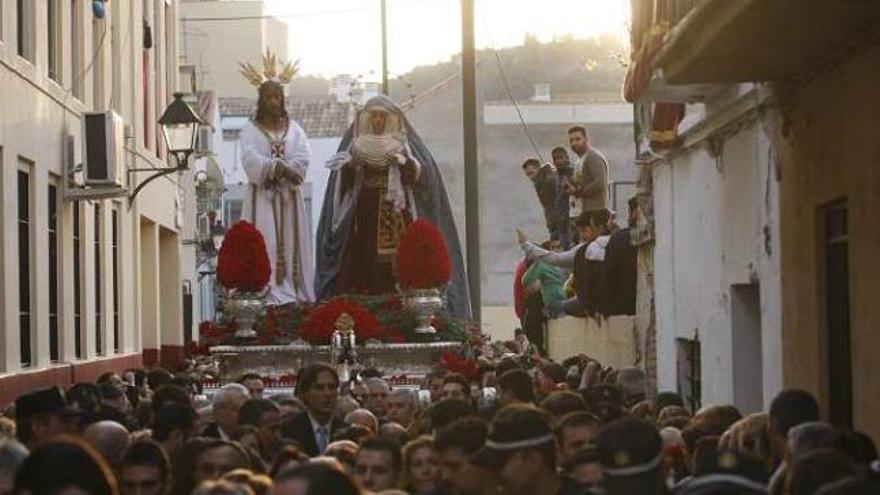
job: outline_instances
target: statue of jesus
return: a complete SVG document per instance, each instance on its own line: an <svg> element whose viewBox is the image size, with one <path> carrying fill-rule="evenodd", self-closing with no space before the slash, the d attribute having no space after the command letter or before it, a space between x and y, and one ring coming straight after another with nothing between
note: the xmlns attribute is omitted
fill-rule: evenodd
<svg viewBox="0 0 880 495"><path fill-rule="evenodd" d="M313 281L314 273L312 249L303 197L300 188L308 170L310 150L306 134L298 124L290 119L285 107L283 79L271 78L296 73L289 63L285 71L268 70L264 81L259 84L259 95L256 112L250 123L240 131L241 159L249 184L244 200L242 218L252 222L263 235L272 269L266 302L270 307L291 303L311 302L315 300ZM247 73L247 66L243 66L245 76L253 82L258 81L259 73L252 69Z"/></svg>
<svg viewBox="0 0 880 495"><path fill-rule="evenodd" d="M317 236L317 258L316 293L322 299L338 294L355 293L383 294L396 291L396 252L403 233L416 218L425 218L438 226L444 235L454 268L452 281L447 293L449 308L456 316L470 318L470 308L460 246L448 199L438 167L429 151L398 107L386 96L371 98L359 112L339 147L339 151L326 163L331 172L328 183Z"/></svg>

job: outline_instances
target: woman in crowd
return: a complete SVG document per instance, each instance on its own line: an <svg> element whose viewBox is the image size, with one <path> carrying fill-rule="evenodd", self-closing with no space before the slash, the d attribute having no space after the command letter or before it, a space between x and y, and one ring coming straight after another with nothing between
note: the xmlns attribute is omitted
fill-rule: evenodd
<svg viewBox="0 0 880 495"><path fill-rule="evenodd" d="M422 436L406 444L403 449L404 488L412 494L425 494L432 493L436 490L440 474L433 448L433 439L428 436Z"/></svg>

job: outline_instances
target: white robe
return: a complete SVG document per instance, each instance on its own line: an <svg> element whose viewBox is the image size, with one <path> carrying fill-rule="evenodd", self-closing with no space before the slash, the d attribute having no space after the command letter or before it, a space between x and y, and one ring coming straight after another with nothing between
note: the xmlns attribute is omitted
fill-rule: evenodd
<svg viewBox="0 0 880 495"><path fill-rule="evenodd" d="M297 123L291 121L285 138L284 157L279 160L271 156L270 141L252 122L240 131L241 155L242 164L250 183L244 200L242 219L252 222L264 236L272 271L266 303L272 305L314 301L314 262L308 227L308 221L303 198L299 187L285 181L281 187L267 188L264 183L271 178L276 161L281 163L304 179L309 165L310 149L305 132ZM280 284L276 279L277 239L273 200L279 217L283 217L283 244L285 254L286 276ZM295 239L298 243L299 272L296 282L294 278L294 259Z"/></svg>

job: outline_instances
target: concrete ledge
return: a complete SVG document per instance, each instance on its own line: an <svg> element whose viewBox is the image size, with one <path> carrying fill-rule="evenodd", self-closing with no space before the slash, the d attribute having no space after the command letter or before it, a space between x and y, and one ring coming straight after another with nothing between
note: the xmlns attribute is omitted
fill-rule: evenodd
<svg viewBox="0 0 880 495"><path fill-rule="evenodd" d="M634 316L616 316L608 319L598 321L591 318L586 319L569 317L549 321L547 333L548 353L551 359L560 362L571 356L583 353L599 361L605 366L620 368L633 367L636 363L638 344L634 336Z"/></svg>

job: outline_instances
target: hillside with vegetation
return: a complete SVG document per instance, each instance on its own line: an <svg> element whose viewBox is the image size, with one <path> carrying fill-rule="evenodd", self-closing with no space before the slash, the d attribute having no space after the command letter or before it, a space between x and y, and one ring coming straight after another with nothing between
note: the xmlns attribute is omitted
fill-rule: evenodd
<svg viewBox="0 0 880 495"><path fill-rule="evenodd" d="M625 70L624 59L627 48L617 37L605 36L587 39L561 38L551 42L542 43L532 36L526 36L523 45L498 50L484 49L478 51L478 89L485 100L509 100L508 87L516 99L527 99L534 94L534 84L549 82L554 99L561 95L586 100L598 98L618 99ZM452 79L460 73L460 57L456 55L447 61L432 65L420 66L391 81L390 94L395 101L406 101ZM318 76L306 76L296 80L291 89L291 97L298 99L327 98L329 81Z"/></svg>

